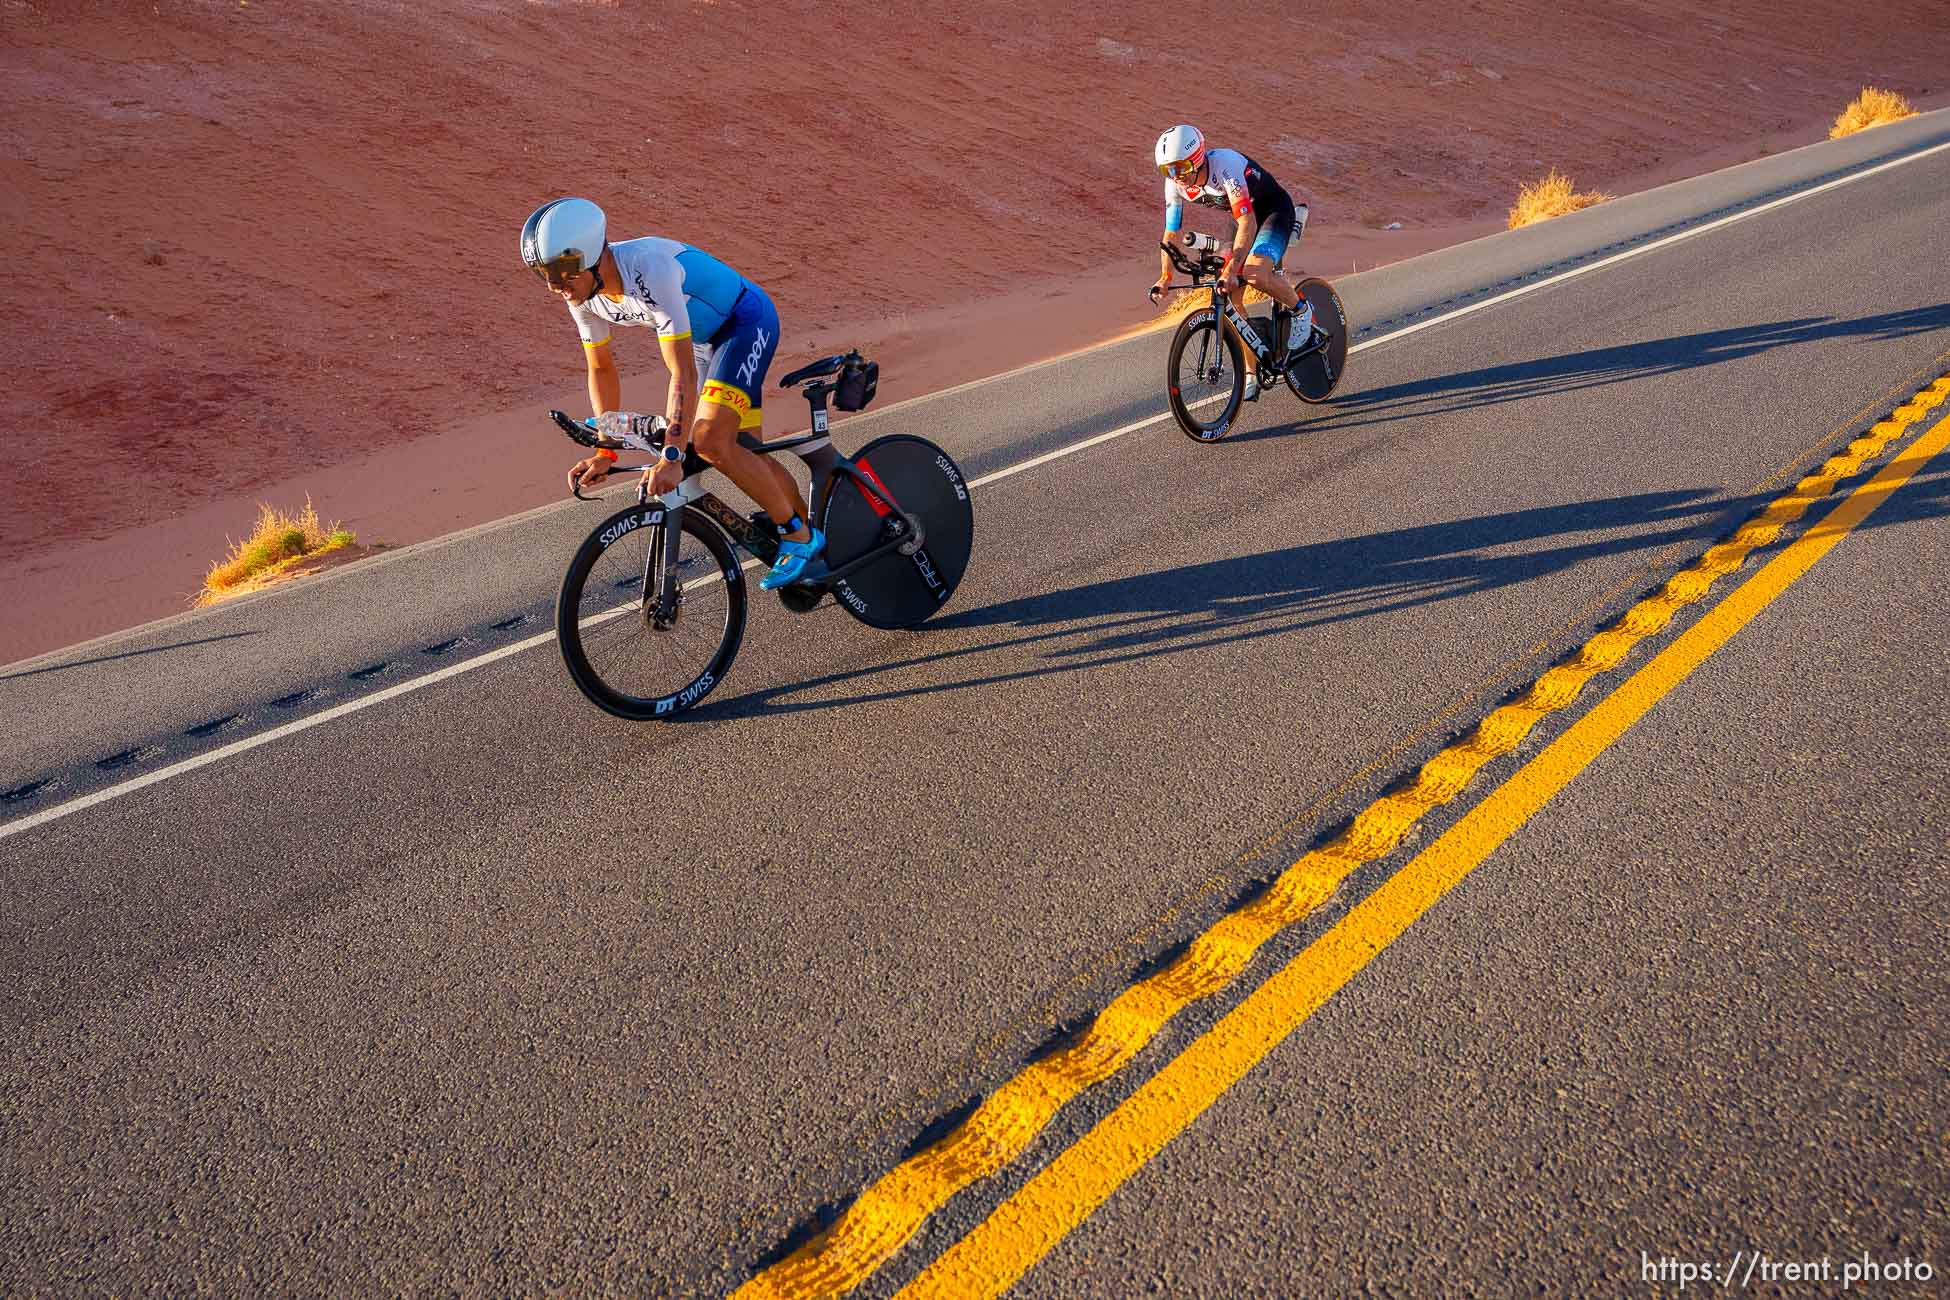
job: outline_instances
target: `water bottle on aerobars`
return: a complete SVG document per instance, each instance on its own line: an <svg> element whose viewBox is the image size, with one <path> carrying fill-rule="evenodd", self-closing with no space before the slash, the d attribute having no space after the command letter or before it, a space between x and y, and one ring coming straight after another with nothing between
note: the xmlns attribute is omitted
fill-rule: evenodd
<svg viewBox="0 0 1950 1300"><path fill-rule="evenodd" d="M630 448L648 450L661 441L668 423L662 415L647 415L623 411L605 411L592 420L584 420L585 424L600 435L622 443Z"/></svg>
<svg viewBox="0 0 1950 1300"><path fill-rule="evenodd" d="M1179 242L1195 253L1223 253L1230 246L1216 237L1191 230L1184 230L1179 233ZM1308 204L1295 203L1295 224L1294 239L1298 238L1303 231L1309 216Z"/></svg>

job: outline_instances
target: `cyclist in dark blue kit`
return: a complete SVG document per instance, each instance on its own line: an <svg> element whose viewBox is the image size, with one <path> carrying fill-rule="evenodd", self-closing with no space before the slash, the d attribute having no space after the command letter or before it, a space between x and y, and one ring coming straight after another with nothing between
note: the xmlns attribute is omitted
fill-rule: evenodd
<svg viewBox="0 0 1950 1300"><path fill-rule="evenodd" d="M1164 242L1169 243L1181 228L1185 200L1229 210L1237 226L1223 275L1225 288L1235 307L1243 309L1243 281L1297 313L1289 332L1288 351L1304 347L1313 333L1313 311L1279 269L1289 244L1304 227L1306 211L1258 164L1235 149L1207 148L1202 134L1193 126L1180 124L1160 135L1153 158L1164 179L1166 211ZM1261 388L1252 349L1246 348L1245 401L1257 400ZM1156 302L1170 282L1172 264L1161 250L1161 275L1150 294Z"/></svg>

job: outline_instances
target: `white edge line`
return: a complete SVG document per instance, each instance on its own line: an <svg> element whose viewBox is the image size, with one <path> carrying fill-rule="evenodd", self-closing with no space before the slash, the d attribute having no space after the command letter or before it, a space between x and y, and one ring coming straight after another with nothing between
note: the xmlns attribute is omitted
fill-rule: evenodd
<svg viewBox="0 0 1950 1300"><path fill-rule="evenodd" d="M1622 252L1412 325L1406 326L1387 335L1349 347L1350 354L1413 334L1427 328L1456 319L1552 285L1640 256L1728 225L1760 215L1777 208L1921 159L1950 148L1950 140L1937 145L1763 204Z"/></svg>
<svg viewBox="0 0 1950 1300"><path fill-rule="evenodd" d="M40 812L0 825L0 840L10 836L245 751L362 710L526 650L555 638L555 633L551 630L407 681L246 738Z"/></svg>
<svg viewBox="0 0 1950 1300"><path fill-rule="evenodd" d="M226 758L446 680L555 639L551 630L346 703L27 816L0 825L1 840ZM1950 140L1716 220L1405 327L1348 348L1351 355L1619 263L1950 149ZM968 483L971 489L987 486L1012 476L1115 439L1171 418L1168 410L1003 468ZM1068 358L1053 358L1038 365ZM989 381L978 380L963 388Z"/></svg>

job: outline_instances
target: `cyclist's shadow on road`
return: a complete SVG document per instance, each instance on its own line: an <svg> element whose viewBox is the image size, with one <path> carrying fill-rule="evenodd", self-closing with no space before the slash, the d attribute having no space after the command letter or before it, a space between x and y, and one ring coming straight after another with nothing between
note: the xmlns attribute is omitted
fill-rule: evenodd
<svg viewBox="0 0 1950 1300"><path fill-rule="evenodd" d="M1690 542L1699 550L1730 531L1777 494L1729 498L1698 489L1641 494L1512 512L1286 548L1063 589L950 614L889 646L935 643L944 647L863 667L746 692L697 710L699 720L782 714L1030 679L1164 654L1189 653L1474 595L1547 576L1587 559ZM1950 514L1950 472L1918 479L1867 523L1876 526ZM932 684L882 689L875 682L921 666L936 670ZM861 689L835 697L831 688L851 682ZM999 637L969 637L983 629L1007 629ZM1620 529L1634 529L1629 536L1589 537ZM1524 547L1524 543L1563 538L1555 545ZM978 552L974 565L996 561Z"/></svg>
<svg viewBox="0 0 1950 1300"><path fill-rule="evenodd" d="M1847 338L1888 340L1950 328L1950 303L1848 319L1813 317L1715 330L1508 363L1369 389L1344 390L1305 419L1233 434L1229 441L1242 442L1301 433L1308 435L1415 419L1575 391L1725 363L1779 347ZM1355 368L1349 378L1358 385L1360 371Z"/></svg>

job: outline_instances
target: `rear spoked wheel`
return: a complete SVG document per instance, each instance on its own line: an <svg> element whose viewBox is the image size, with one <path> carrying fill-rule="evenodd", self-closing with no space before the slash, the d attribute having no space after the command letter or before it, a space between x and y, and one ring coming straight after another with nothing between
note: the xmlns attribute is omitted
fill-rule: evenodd
<svg viewBox="0 0 1950 1300"><path fill-rule="evenodd" d="M612 714L631 720L668 719L696 705L721 681L739 649L746 619L746 592L742 572L730 542L717 527L690 510L683 510L674 559L678 601L667 626L656 626L659 551L666 528L666 509L653 502L623 510L597 526L573 557L558 595L556 638L573 682L591 701ZM650 602L644 600L647 574L652 585Z"/></svg>
<svg viewBox="0 0 1950 1300"><path fill-rule="evenodd" d="M972 548L973 515L966 482L953 460L937 445L913 435L891 435L873 441L852 457L853 466L869 481L865 487L844 474L835 475L824 512L828 564L836 569L877 546L901 540L907 526L874 488L878 487L921 521L922 544L907 555L896 549L833 584L836 602L861 622L880 628L909 628L923 621L948 602L966 569Z"/></svg>
<svg viewBox="0 0 1950 1300"><path fill-rule="evenodd" d="M1208 442L1223 438L1230 430L1244 398L1244 372L1240 342L1209 308L1188 315L1175 332L1169 351L1167 380L1170 409L1182 431L1197 441Z"/></svg>

